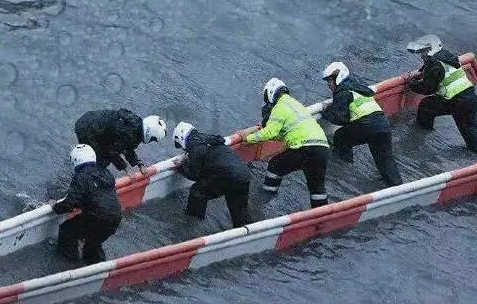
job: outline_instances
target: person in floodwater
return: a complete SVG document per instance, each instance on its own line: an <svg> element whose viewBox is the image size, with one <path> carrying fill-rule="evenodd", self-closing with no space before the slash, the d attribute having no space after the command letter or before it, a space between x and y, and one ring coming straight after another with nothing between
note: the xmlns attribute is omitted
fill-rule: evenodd
<svg viewBox="0 0 477 304"><path fill-rule="evenodd" d="M343 126L334 133L333 148L333 152L346 162L353 163L353 147L358 145L367 144L374 159L375 163L385 182L389 186L393 186L402 184L402 179L393 155L390 123L380 107L374 98L374 91L358 81L349 76L349 69L341 62L332 62L323 72L323 79L327 81L329 87L333 94L333 103L323 112L322 117L333 124Z"/></svg>
<svg viewBox="0 0 477 304"><path fill-rule="evenodd" d="M284 176L298 170L303 170L310 193L310 203L313 208L325 205L328 201L325 186L325 179L327 164L329 157L329 145L323 129L302 104L290 96L290 91L283 81L273 77L266 84L264 88L264 104L262 108L263 129L247 136L246 141L250 143L273 140L284 140L287 147L286 151L272 158L269 162L263 188L265 190L276 193Z"/></svg>
<svg viewBox="0 0 477 304"><path fill-rule="evenodd" d="M433 35L426 35L413 42L409 43L407 47L409 52L420 54L424 64L420 69L421 77L412 79L408 85L411 90L417 93L430 96L425 97L419 105L417 115L417 121L418 125L425 129L432 130L435 118L444 115L452 115L457 126L468 148L477 153L477 121L476 117L477 107L477 96L475 92L473 83L468 79L465 72L460 64L458 56L451 53L443 48L440 39Z"/></svg>
<svg viewBox="0 0 477 304"><path fill-rule="evenodd" d="M51 204L55 213L60 214L71 212L75 209L80 209L82 213L66 221L60 225L58 237L58 251L71 261L79 261L78 246L78 240L84 240L83 259L87 265L105 261L105 254L102 248L102 243L116 232L122 218L120 205L115 190L115 180L112 174L104 167L97 165L95 152L90 146L83 144L77 144L71 152L70 157L75 170L66 198L60 202L52 201Z"/></svg>
<svg viewBox="0 0 477 304"><path fill-rule="evenodd" d="M138 166L142 174L146 173L146 167L136 154L135 150L141 142L146 144L166 138L166 123L158 116L149 116L143 119L134 113L126 109L120 109L118 110L107 110L91 111L87 112L76 121L75 126L75 132L79 143L86 144L92 147L96 153L97 157L97 165L105 168L112 162L115 167L120 171L124 171L129 175L127 164L121 156L123 153L128 163L132 166Z"/></svg>
<svg viewBox="0 0 477 304"><path fill-rule="evenodd" d="M176 148L181 148L186 151L188 157L184 163L177 168L178 172L188 179L195 181L190 190L186 210L186 214L197 217L201 220L205 218L207 205L208 201L224 195L226 200L232 221L234 227L240 227L249 223L249 216L247 207L248 203L249 188L251 177L250 171L246 164L235 154L233 150L225 145L225 139L221 136L204 134L200 132L192 125L181 121L174 130L173 135Z"/></svg>

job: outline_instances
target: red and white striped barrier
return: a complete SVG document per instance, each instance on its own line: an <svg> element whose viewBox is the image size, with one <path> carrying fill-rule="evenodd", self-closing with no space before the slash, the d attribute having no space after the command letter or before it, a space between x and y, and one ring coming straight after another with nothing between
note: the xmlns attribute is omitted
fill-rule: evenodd
<svg viewBox="0 0 477 304"><path fill-rule="evenodd" d="M174 172L175 162L182 160L182 155L158 163L150 167L145 177L137 173L134 179L123 177L117 180L116 187L123 210L132 210L141 206L151 199L161 198L178 189L190 186L191 182ZM49 206L44 206L36 210L22 214L16 217L0 222L0 257L30 245L38 243L47 238L56 236L58 227L65 217L55 215ZM414 72L384 81L372 87L375 91L377 99L386 114L391 117L405 108L416 108L423 96L406 92L405 85L409 77L414 77L418 74ZM285 149L281 142L268 142L251 145L245 145L241 142L244 135L257 131L258 127L252 127L236 133L226 138L227 142L241 157L244 161L267 160L273 156L280 153ZM473 53L460 56L460 60L469 77L475 84L477 81L477 62ZM308 107L312 115L321 112L332 101L327 101L315 104Z"/></svg>
<svg viewBox="0 0 477 304"><path fill-rule="evenodd" d="M363 221L391 214L412 206L425 206L435 204L443 205L453 199L474 195L477 191L477 164L466 168L438 175L325 206L255 223L239 228L199 238L178 244L138 253L114 260L27 281L17 284L0 288L0 304L13 303L56 303L102 291L117 290L123 287L144 282L166 278L189 269L195 269L236 257L265 251L280 250L311 238L325 234L338 229L352 227Z"/></svg>
<svg viewBox="0 0 477 304"><path fill-rule="evenodd" d="M136 172L135 178L125 177L119 178L116 182L117 193L123 210L133 210L143 205L149 200L165 197L173 191L182 188L190 186L192 183L180 175L175 173L176 164L182 162L185 156L181 155L155 164L148 168L146 176ZM30 245L36 244L50 237L56 237L59 225L69 217L75 216L75 213L66 216L64 215L59 216L54 213L50 205L45 205L36 209L6 220L0 222L0 256L4 256ZM227 143L237 150L242 157L248 161L254 160L255 154L251 146L241 150L242 145L239 144L245 135L258 130L258 127L253 127L241 131L226 138Z"/></svg>
<svg viewBox="0 0 477 304"><path fill-rule="evenodd" d="M124 285L119 278L126 277L128 284L146 280L149 275L155 278L160 278L164 275L179 271L177 264L181 270L203 266L223 259L223 252L227 251L226 257L241 255L246 250L247 254L268 249L273 244L272 248L282 248L304 239L343 227L354 225L360 221L392 213L410 205L429 205L437 202L442 203L454 198L475 193L475 166L444 174L362 196L343 202L258 223L177 245L171 246L76 270L0 289L0 303L10 303L9 297L15 301L20 293L25 298L36 298L39 294L55 292L60 285L74 296L87 294L87 291L98 291L95 286L105 289ZM165 196L175 189L187 186L188 182L174 172L175 163L184 156L178 156L151 166L145 178L138 174L134 180L127 177L117 180L117 190L123 209L127 210L137 208L150 199ZM7 220L0 222L0 256L8 254L26 246L40 242L49 237L56 236L58 225L67 217L54 215L49 205L37 209ZM405 83L409 77L414 77L417 73L410 73L405 75L385 81L373 87L379 102L389 117L406 108L415 108L423 97L405 92ZM228 137L227 141L245 161L264 160L283 151L283 144L276 142L270 142L253 145L245 145L240 142L244 135L258 129L253 127ZM467 54L459 57L471 81L477 82L477 63L473 54ZM328 101L310 106L310 112L317 113L327 106ZM61 284L50 286L55 280L61 280ZM141 268L144 263L151 266ZM250 242L257 245L249 247ZM189 248L186 253L182 248Z"/></svg>

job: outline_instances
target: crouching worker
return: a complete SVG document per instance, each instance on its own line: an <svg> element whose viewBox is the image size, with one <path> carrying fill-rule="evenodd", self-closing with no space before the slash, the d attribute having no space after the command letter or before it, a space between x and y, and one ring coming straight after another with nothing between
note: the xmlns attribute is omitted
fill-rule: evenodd
<svg viewBox="0 0 477 304"><path fill-rule="evenodd" d="M419 105L416 118L418 125L427 130L433 130L435 117L451 114L468 148L473 152L477 152L477 97L474 84L468 79L464 70L459 61L458 56L443 48L441 40L436 35L426 35L409 44L407 48L409 52L419 54L423 61L423 65L419 71L422 72L421 77L412 79L409 85L410 89L419 94L427 95Z"/></svg>
<svg viewBox="0 0 477 304"><path fill-rule="evenodd" d="M220 136L201 133L190 124L181 121L174 130L173 136L176 148L181 148L186 151L188 158L178 169L178 172L188 179L195 181L190 190L186 210L186 214L202 219L205 218L206 210L208 201L224 195L226 200L232 221L234 227L240 227L248 223L248 212L247 208L248 202L249 187L251 176L249 169L245 163L234 153L232 149L226 146L224 138Z"/></svg>
<svg viewBox="0 0 477 304"><path fill-rule="evenodd" d="M115 192L115 180L111 173L103 167L96 165L96 156L94 151L90 146L83 144L77 144L71 152L70 157L75 170L66 198L58 203L52 203L54 213L61 214L70 212L74 209L79 209L83 212L60 225L58 237L58 249L61 254L73 261L79 261L78 246L78 240L84 240L83 259L87 265L105 261L105 254L102 248L102 243L116 232L122 218L120 205Z"/></svg>
<svg viewBox="0 0 477 304"><path fill-rule="evenodd" d="M323 118L336 125L343 126L334 133L334 146L333 151L343 160L349 163L353 163L353 147L364 144L368 145L377 167L383 178L385 183L389 186L394 186L402 184L402 179L393 155L391 129L389 121L374 97L374 91L354 78L350 77L348 68L341 62L332 62L323 72L323 79L327 81L329 87L333 94L333 103L327 108L323 114Z"/></svg>
<svg viewBox="0 0 477 304"><path fill-rule="evenodd" d="M143 119L134 113L126 109L120 109L118 110L106 110L90 111L86 113L77 120L75 124L75 132L79 143L90 145L95 151L97 158L97 165L106 168L111 162L115 166L117 170L122 171L131 176L127 164L128 162L132 167L138 166L142 174L147 174L147 167L138 157L135 151L141 142L146 144L164 139L166 135L166 123L158 116L149 116ZM120 156L123 154L127 162Z"/></svg>
<svg viewBox="0 0 477 304"><path fill-rule="evenodd" d="M328 204L325 186L325 179L327 163L329 156L329 147L327 139L322 128L303 105L289 95L289 90L283 81L273 77L266 84L264 88L264 105L262 109L262 115L264 128L257 132L246 137L246 142L251 143L273 140L284 140L287 146L287 151L272 158L269 162L263 189L272 192L277 192L283 177L297 170L303 170L305 175L310 193L310 203L313 208Z"/></svg>

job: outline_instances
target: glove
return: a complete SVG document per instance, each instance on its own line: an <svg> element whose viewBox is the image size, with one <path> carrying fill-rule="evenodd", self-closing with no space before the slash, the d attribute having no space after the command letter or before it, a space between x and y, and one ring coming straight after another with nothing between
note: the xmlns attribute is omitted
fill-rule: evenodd
<svg viewBox="0 0 477 304"><path fill-rule="evenodd" d="M126 175L134 181L135 179L134 173L129 170L129 168L125 168L124 171Z"/></svg>
<svg viewBox="0 0 477 304"><path fill-rule="evenodd" d="M138 165L139 169L143 176L146 176L148 171L147 170L147 166L141 162L139 162Z"/></svg>
<svg viewBox="0 0 477 304"><path fill-rule="evenodd" d="M404 86L406 86L406 87L410 85L410 84L413 79L411 72L410 71L408 72L402 76L402 77L404 81Z"/></svg>

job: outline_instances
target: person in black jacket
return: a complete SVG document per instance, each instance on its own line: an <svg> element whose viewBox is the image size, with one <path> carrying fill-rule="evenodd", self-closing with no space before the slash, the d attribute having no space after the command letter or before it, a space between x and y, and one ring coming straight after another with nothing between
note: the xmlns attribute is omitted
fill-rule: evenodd
<svg viewBox="0 0 477 304"><path fill-rule="evenodd" d="M79 144L74 147L70 155L75 171L67 196L63 201L57 203L56 201L51 202L54 212L58 214L68 213L76 209L81 209L81 213L66 221L60 225L58 237L58 249L61 254L73 261L79 261L78 246L78 240L84 240L83 259L86 264L94 264L105 260L105 254L102 248L102 243L116 232L122 218L120 205L115 190L115 180L112 174L105 168L96 164L96 158L94 150L89 145Z"/></svg>
<svg viewBox="0 0 477 304"><path fill-rule="evenodd" d="M217 198L224 194L232 221L234 227L240 227L248 223L248 211L247 211L249 188L251 177L249 169L245 163L234 153L232 149L226 146L224 138L221 136L204 134L195 129L192 125L181 121L174 130L174 139L176 148L181 148L186 151L188 157L184 163L177 168L178 172L188 179L195 181L190 190L186 210L186 214L202 219L205 218L207 203L209 200Z"/></svg>
<svg viewBox="0 0 477 304"><path fill-rule="evenodd" d="M105 168L112 162L119 171L125 171L129 175L127 168L127 164L121 156L123 154L130 165L139 167L141 173L146 174L146 167L138 157L135 150L141 142L148 143L164 139L166 134L166 123L158 116L149 116L143 119L127 109L120 109L118 110L108 110L90 111L86 113L77 120L75 124L75 131L79 143L86 144L92 147L96 153L97 157L97 165L101 166Z"/></svg>
<svg viewBox="0 0 477 304"><path fill-rule="evenodd" d="M424 64L420 69L421 77L412 79L408 85L409 89L417 93L425 95L429 95L423 99L419 105L416 120L419 126L425 129L432 130L433 128L435 117L446 115L452 115L455 122L468 148L477 153L477 120L476 116L477 108L477 97L473 84L467 77L465 72L461 67L458 56L442 48L442 44L439 38L433 35L427 35L409 44L407 48L410 52L420 54Z"/></svg>
<svg viewBox="0 0 477 304"><path fill-rule="evenodd" d="M402 179L393 155L390 124L387 118L374 98L374 91L349 76L349 71L345 65L341 62L334 62L327 67L323 73L323 79L327 81L330 88L333 93L333 102L324 112L322 117L333 124L343 126L334 133L333 152L338 155L345 161L353 163L353 153L352 148L357 145L367 144L369 147L377 167L387 186L393 186L402 184Z"/></svg>

